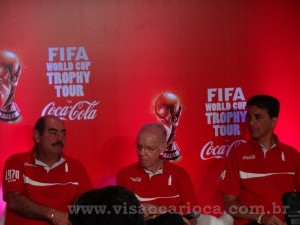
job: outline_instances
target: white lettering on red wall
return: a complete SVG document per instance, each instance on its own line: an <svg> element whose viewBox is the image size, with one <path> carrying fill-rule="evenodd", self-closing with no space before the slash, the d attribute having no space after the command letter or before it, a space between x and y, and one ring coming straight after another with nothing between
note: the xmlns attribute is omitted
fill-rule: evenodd
<svg viewBox="0 0 300 225"><path fill-rule="evenodd" d="M202 160L215 159L222 159L226 158L232 149L237 147L240 143L245 141L240 139L245 136L241 132L241 125L246 122L246 102L244 94L241 87L230 87L220 88L207 88L207 100L205 103L205 116L207 125L211 127L213 135L213 138L208 141L201 149L200 153L200 157Z"/></svg>
<svg viewBox="0 0 300 225"><path fill-rule="evenodd" d="M241 144L239 143L245 143L245 141L243 140L235 140L230 144L218 145L214 145L214 142L212 141L207 142L203 147L200 152L200 158L203 160L214 159L212 158L219 159L223 159L227 157L232 149L237 147Z"/></svg>
<svg viewBox="0 0 300 225"><path fill-rule="evenodd" d="M62 119L75 120L91 120L96 118L97 114L97 108L96 108L100 101L98 100L87 100L89 96L86 96L85 91L90 82L91 74L91 63L86 50L83 46L77 47L74 46L70 47L48 47L48 60L46 63L46 73L48 84L53 87L54 93L57 99L61 99L66 98L67 105L59 105L54 101L47 103L42 112L42 115L54 115L58 116ZM84 97L86 100L75 100L79 97Z"/></svg>
<svg viewBox="0 0 300 225"><path fill-rule="evenodd" d="M80 101L73 104L65 105L56 105L56 103L55 102L51 102L45 106L42 112L42 115L54 115L59 117L64 120L68 120L66 119L73 120L90 120L94 119L97 115L97 111L95 108L99 103L99 101L95 101L91 102L87 101Z"/></svg>

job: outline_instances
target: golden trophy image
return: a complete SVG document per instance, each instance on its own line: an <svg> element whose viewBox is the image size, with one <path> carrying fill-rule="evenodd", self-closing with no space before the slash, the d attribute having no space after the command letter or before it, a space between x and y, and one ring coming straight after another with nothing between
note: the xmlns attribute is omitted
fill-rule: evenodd
<svg viewBox="0 0 300 225"><path fill-rule="evenodd" d="M20 112L14 100L15 96L15 92L21 72L21 67L18 60L17 56L13 53L9 51L0 51L0 88L1 100L2 100L0 108L0 120L7 122L15 121L20 118Z"/></svg>
<svg viewBox="0 0 300 225"><path fill-rule="evenodd" d="M164 92L157 97L155 101L154 110L157 117L158 123L164 126L167 132L167 148L162 154L163 157L168 160L176 160L180 158L181 154L180 150L176 142L175 141L175 132L178 125L181 114L182 107L181 106L180 99L174 94L170 92Z"/></svg>

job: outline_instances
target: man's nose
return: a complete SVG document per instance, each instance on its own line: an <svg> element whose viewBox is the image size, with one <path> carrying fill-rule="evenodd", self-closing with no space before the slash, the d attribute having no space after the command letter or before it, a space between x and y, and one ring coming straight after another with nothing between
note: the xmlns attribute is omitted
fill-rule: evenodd
<svg viewBox="0 0 300 225"><path fill-rule="evenodd" d="M146 151L147 152L145 148L143 147L138 150L138 154L139 156L143 156L146 155Z"/></svg>

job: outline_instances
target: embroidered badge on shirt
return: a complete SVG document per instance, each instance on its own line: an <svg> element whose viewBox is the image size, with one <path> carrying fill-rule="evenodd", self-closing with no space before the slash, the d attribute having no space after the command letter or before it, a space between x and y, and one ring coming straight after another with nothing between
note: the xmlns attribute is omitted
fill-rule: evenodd
<svg viewBox="0 0 300 225"><path fill-rule="evenodd" d="M243 158L243 160L253 160L257 157L254 155L244 155Z"/></svg>
<svg viewBox="0 0 300 225"><path fill-rule="evenodd" d="M33 167L37 167L37 165L29 163L30 162L26 162L25 161L24 166Z"/></svg>
<svg viewBox="0 0 300 225"><path fill-rule="evenodd" d="M130 181L131 180L134 182L141 182L142 178L140 177L130 177Z"/></svg>

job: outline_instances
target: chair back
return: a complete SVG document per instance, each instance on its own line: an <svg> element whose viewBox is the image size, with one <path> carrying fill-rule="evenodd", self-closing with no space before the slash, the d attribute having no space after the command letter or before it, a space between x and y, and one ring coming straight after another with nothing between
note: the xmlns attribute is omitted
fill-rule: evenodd
<svg viewBox="0 0 300 225"><path fill-rule="evenodd" d="M284 208L285 218L287 224L290 225L300 225L300 192L288 192L283 194L282 199L283 204Z"/></svg>

